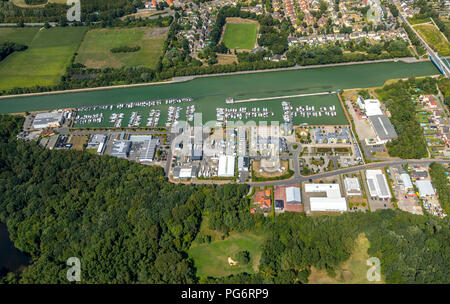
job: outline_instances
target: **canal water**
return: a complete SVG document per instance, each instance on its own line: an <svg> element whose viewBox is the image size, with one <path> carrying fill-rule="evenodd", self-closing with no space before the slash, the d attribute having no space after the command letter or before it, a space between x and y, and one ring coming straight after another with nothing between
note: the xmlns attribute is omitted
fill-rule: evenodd
<svg viewBox="0 0 450 304"><path fill-rule="evenodd" d="M0 99L0 113L9 113L42 110L89 105L112 104L159 99L186 97L194 97L196 106L196 112L215 114L216 107L225 105L225 98L230 97L237 99L243 99L263 97L270 97L331 91L339 89L364 88L383 85L386 80L397 78L407 78L411 76L422 76L435 75L439 73L431 62L408 63L398 62L388 62L384 63L376 63L329 67L299 70L245 74L198 78L190 81L128 88L109 89L85 92L27 97Z"/></svg>
<svg viewBox="0 0 450 304"><path fill-rule="evenodd" d="M6 225L0 222L0 278L4 276L9 272L13 272L19 270L21 266L26 266L29 262L29 258L24 254L14 247L14 243L10 240L8 231Z"/></svg>

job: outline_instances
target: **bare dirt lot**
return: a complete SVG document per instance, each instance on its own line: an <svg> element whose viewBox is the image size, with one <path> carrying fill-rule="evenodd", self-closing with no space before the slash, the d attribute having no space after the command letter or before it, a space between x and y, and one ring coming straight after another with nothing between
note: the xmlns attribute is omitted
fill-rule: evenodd
<svg viewBox="0 0 450 304"><path fill-rule="evenodd" d="M236 63L238 63L238 60L236 55L228 54L217 54L218 63L216 64L221 65L231 64L235 62Z"/></svg>
<svg viewBox="0 0 450 304"><path fill-rule="evenodd" d="M83 146L88 140L88 136L84 135L72 135L70 139L69 138L69 143L71 143L73 144L72 149L75 150L83 150Z"/></svg>
<svg viewBox="0 0 450 304"><path fill-rule="evenodd" d="M227 23L245 24L256 24L259 22L255 20L241 18L237 17L227 17L226 20Z"/></svg>

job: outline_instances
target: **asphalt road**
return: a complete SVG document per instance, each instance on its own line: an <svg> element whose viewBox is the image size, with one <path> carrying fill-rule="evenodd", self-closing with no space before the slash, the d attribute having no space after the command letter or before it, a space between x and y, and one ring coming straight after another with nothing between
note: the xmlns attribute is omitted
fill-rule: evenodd
<svg viewBox="0 0 450 304"><path fill-rule="evenodd" d="M443 163L450 163L450 160L431 159L413 160L410 159L406 160L400 160L385 161L366 164L332 171L328 172L321 173L309 176L303 176L295 174L294 176L289 179L283 180L272 181L258 182L248 182L249 185L254 186L277 185L285 185L302 182L308 181L310 179L316 179L325 178L337 175L355 172L361 170L377 168L393 165L403 165L407 163L411 164L420 165L428 165L434 162Z"/></svg>

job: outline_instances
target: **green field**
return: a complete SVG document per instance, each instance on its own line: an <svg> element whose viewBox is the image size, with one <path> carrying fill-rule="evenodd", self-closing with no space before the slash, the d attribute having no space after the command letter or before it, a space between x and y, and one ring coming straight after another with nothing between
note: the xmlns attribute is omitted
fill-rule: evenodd
<svg viewBox="0 0 450 304"><path fill-rule="evenodd" d="M194 242L188 252L189 256L194 259L194 264L197 269L197 276L202 277L210 276L219 277L226 276L243 272L251 273L255 273L259 264L259 260L261 255L261 246L263 242L263 237L248 233L233 233L227 239L213 241L208 244L199 244ZM228 256L233 256L237 251L247 250L250 254L250 263L246 265L240 265L230 266L228 263Z"/></svg>
<svg viewBox="0 0 450 304"><path fill-rule="evenodd" d="M76 51L86 31L86 27L57 27L49 29L41 30L37 28L0 28L0 42L11 41L24 44L28 46L27 51L13 53L4 60L0 62L0 90L7 90L16 87L30 87L38 85L43 86L53 85L57 84L70 62L73 55Z"/></svg>
<svg viewBox="0 0 450 304"><path fill-rule="evenodd" d="M125 66L142 66L154 68L162 52L162 47L167 34L168 28L110 28L108 29L96 29L88 31L80 47L76 60L77 63L81 63L90 68L103 68L107 67L118 68ZM122 46L126 46L133 47L138 46L142 48L139 51L126 53L113 53L109 50Z"/></svg>
<svg viewBox="0 0 450 304"><path fill-rule="evenodd" d="M223 41L226 47L230 49L243 49L250 50L255 47L258 25L256 24L243 24L227 23L226 26Z"/></svg>
<svg viewBox="0 0 450 304"><path fill-rule="evenodd" d="M369 268L366 263L369 256L367 252L371 244L364 234L361 234L356 241L355 248L350 258L339 266L334 277L331 277L326 270L319 270L313 267L311 269L311 274L308 279L310 284L369 284L384 283L384 279L381 275L381 281L377 282L367 281L367 272Z"/></svg>
<svg viewBox="0 0 450 304"><path fill-rule="evenodd" d="M415 15L417 16L407 18L411 25L419 24L424 23L431 22L431 19L428 17L422 17Z"/></svg>
<svg viewBox="0 0 450 304"><path fill-rule="evenodd" d="M440 54L444 56L450 56L450 44L439 30L434 25L428 24L424 24L420 25L413 26L432 48Z"/></svg>

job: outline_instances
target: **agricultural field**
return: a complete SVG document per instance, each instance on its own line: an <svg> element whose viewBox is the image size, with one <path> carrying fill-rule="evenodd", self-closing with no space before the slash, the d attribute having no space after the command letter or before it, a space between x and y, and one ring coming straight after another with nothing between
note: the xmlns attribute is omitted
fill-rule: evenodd
<svg viewBox="0 0 450 304"><path fill-rule="evenodd" d="M90 68L103 68L107 67L118 68L126 66L143 66L151 68L155 67L162 52L162 47L168 32L168 28L145 28L118 28L96 29L88 31L81 45L75 63L81 63ZM111 49L116 48L121 46L140 47L139 51L126 53L112 53Z"/></svg>
<svg viewBox="0 0 450 304"><path fill-rule="evenodd" d="M62 4L66 4L67 2L67 0L55 0L39 1L43 3L42 4L30 5L26 4L25 0L13 0L12 2L16 5L20 7L42 7L49 3Z"/></svg>
<svg viewBox="0 0 450 304"><path fill-rule="evenodd" d="M27 45L28 49L24 51L14 53L9 56L0 62L0 90L7 90L17 87L47 86L57 84L61 77L64 73L79 45L87 29L86 27L58 27L54 28L42 30L36 28L0 28L0 42L11 41Z"/></svg>
<svg viewBox="0 0 450 304"><path fill-rule="evenodd" d="M413 26L432 48L440 54L444 56L450 56L450 44L445 37L434 25L430 24L424 24L420 25Z"/></svg>
<svg viewBox="0 0 450 304"><path fill-rule="evenodd" d="M366 263L369 258L367 251L371 244L364 234L360 234L357 239L354 250L349 259L340 265L336 272L334 277L330 276L326 270L319 270L311 266L311 274L308 279L310 284L365 284L384 283L383 275L380 282L372 282L367 280L367 272L369 268Z"/></svg>
<svg viewBox="0 0 450 304"><path fill-rule="evenodd" d="M223 41L226 47L230 49L239 49L250 50L255 47L258 28L258 23L235 23L227 22L225 26L225 33L224 31Z"/></svg>
<svg viewBox="0 0 450 304"><path fill-rule="evenodd" d="M197 239L192 245L188 252L189 256L194 259L194 264L197 269L197 275L200 277L212 276L217 277L222 277L243 272L252 273L257 272L261 253L261 247L264 237L250 233L232 233L231 235L223 240L213 235L211 243L198 244ZM250 262L245 265L238 265L230 266L228 263L228 257L232 256L238 252L245 250L250 253ZM204 235L203 233L199 233L199 235Z"/></svg>

